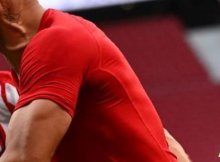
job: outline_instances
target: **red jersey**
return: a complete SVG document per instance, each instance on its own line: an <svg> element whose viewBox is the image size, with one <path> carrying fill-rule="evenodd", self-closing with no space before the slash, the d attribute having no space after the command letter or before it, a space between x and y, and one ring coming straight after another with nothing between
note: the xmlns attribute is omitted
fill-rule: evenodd
<svg viewBox="0 0 220 162"><path fill-rule="evenodd" d="M13 80L13 76L12 78L11 72L4 71L0 71L0 155L2 154L5 148L5 141L7 128L12 112L13 111L18 99L18 94L15 86L15 82Z"/></svg>
<svg viewBox="0 0 220 162"><path fill-rule="evenodd" d="M169 153L160 119L137 77L123 55L117 47L108 39L106 35L90 22L79 17L71 15L50 9L45 12L38 31L26 48L22 56L20 74L19 89L20 97L16 109L24 106L34 100L39 99L49 99L58 104L70 114L73 118L71 127L59 146L55 155L57 162L165 162L176 161L175 157Z"/></svg>

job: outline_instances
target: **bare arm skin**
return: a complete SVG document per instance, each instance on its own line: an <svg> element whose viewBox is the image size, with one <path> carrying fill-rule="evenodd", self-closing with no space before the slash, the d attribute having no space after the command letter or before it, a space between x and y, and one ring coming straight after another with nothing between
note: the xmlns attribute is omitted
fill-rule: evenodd
<svg viewBox="0 0 220 162"><path fill-rule="evenodd" d="M12 116L9 126L9 130L7 136L6 146L6 150L2 157L0 158L0 162L50 162L53 155L55 151L57 146L65 134L71 122L71 118L69 114L58 105L48 100L37 100L24 107L16 111Z"/></svg>
<svg viewBox="0 0 220 162"><path fill-rule="evenodd" d="M191 162L191 161L188 156L184 149L183 148L178 141L176 141L174 137L165 129L164 130L165 134L167 142L168 142L169 148L172 153L177 157L177 161L180 162Z"/></svg>

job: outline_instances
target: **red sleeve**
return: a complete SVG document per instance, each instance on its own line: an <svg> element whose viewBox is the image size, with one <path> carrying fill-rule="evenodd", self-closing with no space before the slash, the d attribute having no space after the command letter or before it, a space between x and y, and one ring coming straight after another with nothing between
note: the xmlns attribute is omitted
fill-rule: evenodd
<svg viewBox="0 0 220 162"><path fill-rule="evenodd" d="M39 99L48 99L54 101L67 111L72 116L73 116L76 103L80 88L82 82L85 77L85 73L87 69L89 62L90 58L88 55L93 52L89 47L94 47L93 42L89 35L86 31L77 31L73 33L69 29L55 28L50 29L46 29L42 31L35 37L33 39L26 49L23 55L21 66L21 73L19 86L20 90L20 97L18 102L16 106L16 110L17 109L24 106L34 100Z"/></svg>

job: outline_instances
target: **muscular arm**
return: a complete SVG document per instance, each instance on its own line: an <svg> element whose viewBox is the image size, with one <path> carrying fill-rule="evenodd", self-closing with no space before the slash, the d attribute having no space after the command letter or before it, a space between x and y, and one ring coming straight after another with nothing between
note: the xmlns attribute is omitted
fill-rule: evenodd
<svg viewBox="0 0 220 162"><path fill-rule="evenodd" d="M48 100L37 100L24 107L16 111L12 116L9 126L9 130L7 135L6 148L5 152L1 158L0 157L0 162L50 162L51 159L55 151L57 146L63 137L67 130L70 124L71 120L70 115L56 104Z"/></svg>
<svg viewBox="0 0 220 162"><path fill-rule="evenodd" d="M166 139L168 143L170 151L177 157L177 161L180 162L191 162L191 161L188 156L184 149L183 148L180 144L180 143L176 141L172 135L165 129L164 130Z"/></svg>

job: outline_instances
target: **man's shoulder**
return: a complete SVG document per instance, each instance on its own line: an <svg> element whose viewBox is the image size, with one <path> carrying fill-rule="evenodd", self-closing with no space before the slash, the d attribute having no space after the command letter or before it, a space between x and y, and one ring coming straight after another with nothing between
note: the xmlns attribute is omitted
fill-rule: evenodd
<svg viewBox="0 0 220 162"><path fill-rule="evenodd" d="M71 49L73 50L80 46L85 45L86 42L88 47L90 43L93 47L96 43L95 35L100 35L101 31L91 22L86 20L81 17L64 13L61 12L61 16L63 13L63 16L56 18L57 16L53 16L53 14L52 14L44 21L43 19L40 29L32 39L28 45L25 51L26 53L28 49L39 48L44 50L44 51L50 47L50 49ZM54 11L55 13L59 11ZM52 20L49 19L52 17Z"/></svg>
<svg viewBox="0 0 220 162"><path fill-rule="evenodd" d="M66 31L71 32L77 34L78 30L83 30L90 27L89 25L85 25L85 22L89 23L89 21L79 16L63 12L52 9L48 9L44 14L41 20L41 22L38 33L45 32L54 32L52 31L61 32ZM92 24L91 21L90 24ZM77 29L77 32L76 31Z"/></svg>
<svg viewBox="0 0 220 162"><path fill-rule="evenodd" d="M83 18L83 17L76 15L63 12L52 9L48 9L50 10L47 10L42 18L38 33L36 35L38 38L47 36L52 37L66 36L68 38L73 37L71 38L80 39L91 38L91 35L94 35L94 33L99 34L97 33L102 33L96 25L92 22Z"/></svg>

